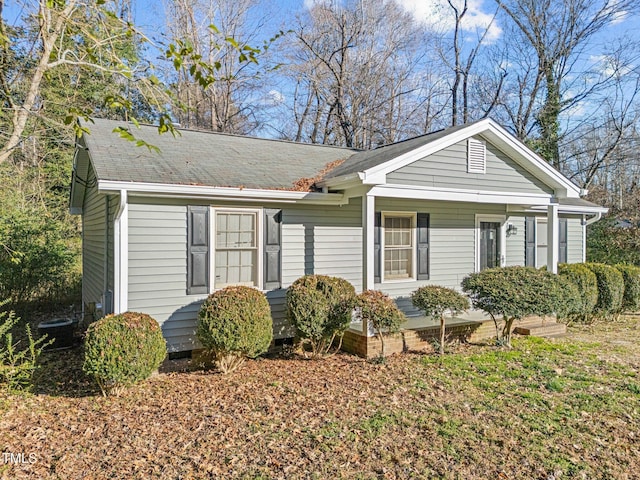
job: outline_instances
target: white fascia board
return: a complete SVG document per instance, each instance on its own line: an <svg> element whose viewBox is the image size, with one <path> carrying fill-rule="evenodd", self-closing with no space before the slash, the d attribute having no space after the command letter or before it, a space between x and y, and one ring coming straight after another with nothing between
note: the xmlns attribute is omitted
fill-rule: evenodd
<svg viewBox="0 0 640 480"><path fill-rule="evenodd" d="M592 207L588 206L565 206L560 204L558 209L559 213L564 214L605 214L610 210L605 207L596 206ZM532 206L534 207L530 207L529 211L533 212L546 211L543 207Z"/></svg>
<svg viewBox="0 0 640 480"><path fill-rule="evenodd" d="M264 202L309 203L316 204L339 205L345 203L344 195L335 193L301 192L281 190L253 189L229 187L215 187L196 185L162 184L156 183L126 182L101 180L97 182L99 192L108 192L124 190L128 191L129 196L150 196L159 197L223 199L255 202L257 200Z"/></svg>
<svg viewBox="0 0 640 480"><path fill-rule="evenodd" d="M546 206L554 202L554 197L547 195L530 194L517 192L507 192L472 190L462 189L427 187L409 185L396 185L392 186L376 186L370 189L369 194L374 196L383 197L446 201L480 203L509 204L532 204Z"/></svg>
<svg viewBox="0 0 640 480"><path fill-rule="evenodd" d="M571 198L580 198L580 188L575 185L527 147L496 123L489 119L484 119L416 149L399 156L394 159L361 172L360 176L364 184L381 184L386 183L386 175L396 170L475 135L483 135L498 147L506 147L514 156L513 160L542 180L547 182L556 189L556 195L562 193Z"/></svg>

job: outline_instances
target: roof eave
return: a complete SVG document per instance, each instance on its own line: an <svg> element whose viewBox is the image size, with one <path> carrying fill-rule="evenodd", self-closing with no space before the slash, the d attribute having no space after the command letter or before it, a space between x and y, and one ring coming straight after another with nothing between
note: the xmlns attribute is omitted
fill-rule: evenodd
<svg viewBox="0 0 640 480"><path fill-rule="evenodd" d="M345 203L344 195L336 193L304 192L285 190L255 189L236 187L221 187L198 185L191 185L133 182L105 180L98 180L98 192L104 193L127 190L129 196L140 196L228 200L277 203L299 203L337 205Z"/></svg>

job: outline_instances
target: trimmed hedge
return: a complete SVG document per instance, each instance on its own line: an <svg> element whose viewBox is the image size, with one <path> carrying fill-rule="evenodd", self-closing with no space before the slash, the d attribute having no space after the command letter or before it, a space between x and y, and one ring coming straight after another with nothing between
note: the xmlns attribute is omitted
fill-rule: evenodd
<svg viewBox="0 0 640 480"><path fill-rule="evenodd" d="M360 310L360 316L363 322L370 322L377 334L381 342L381 356L384 356L384 335L398 332L401 324L406 321L406 317L402 311L401 312L392 298L380 291L374 290L366 290L357 296L357 305Z"/></svg>
<svg viewBox="0 0 640 480"><path fill-rule="evenodd" d="M467 298L455 290L449 288L432 285L421 287L414 291L411 295L413 305L423 311L425 315L440 319L440 338L439 353L444 355L445 328L446 329L444 313L450 311L452 315L465 311L469 308L469 302Z"/></svg>
<svg viewBox="0 0 640 480"><path fill-rule="evenodd" d="M547 315L555 313L565 308L565 289L555 274L530 267L513 266L488 269L470 275L464 278L462 282L463 291L468 293L474 308L481 309L490 315L496 321L503 317L505 322L499 342L504 342L507 346L511 345L511 329L514 320L519 319L532 315Z"/></svg>
<svg viewBox="0 0 640 480"><path fill-rule="evenodd" d="M356 303L356 295L354 287L346 280L341 278L322 275L307 275L297 279L287 290L287 315L302 342L310 344L313 357L319 356L328 352L333 342L337 337L341 338L351 322L352 311Z"/></svg>
<svg viewBox="0 0 640 480"><path fill-rule="evenodd" d="M204 301L198 314L197 335L204 348L212 353L217 367L223 373L228 373L238 368L247 357L253 358L267 351L271 343L273 335L273 324L270 306L264 294L254 288L243 286L230 286L214 292Z"/></svg>
<svg viewBox="0 0 640 480"><path fill-rule="evenodd" d="M631 312L636 312L640 311L640 267L632 265L620 264L615 267L622 273L624 284L624 290L622 307L624 311Z"/></svg>
<svg viewBox="0 0 640 480"><path fill-rule="evenodd" d="M157 370L166 356L166 344L157 321L145 313L126 312L122 314L107 316L90 325L87 330L83 371L96 380L103 394L118 393L123 389L149 377L153 371Z"/></svg>
<svg viewBox="0 0 640 480"><path fill-rule="evenodd" d="M575 319L586 320L591 313L593 312L598 300L598 288L597 277L589 267L583 263L578 263L574 264L558 264L558 274L572 283L577 289L577 298L573 308L567 308L566 316Z"/></svg>
<svg viewBox="0 0 640 480"><path fill-rule="evenodd" d="M614 267L609 265L597 263L586 263L585 265L596 275L598 288L598 300L594 309L594 314L606 316L614 315L620 312L622 308L624 291L624 279L622 273Z"/></svg>

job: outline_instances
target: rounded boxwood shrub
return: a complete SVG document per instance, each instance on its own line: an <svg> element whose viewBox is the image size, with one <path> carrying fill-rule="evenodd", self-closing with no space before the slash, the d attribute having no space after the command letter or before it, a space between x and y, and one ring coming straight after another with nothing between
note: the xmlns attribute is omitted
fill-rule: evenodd
<svg viewBox="0 0 640 480"><path fill-rule="evenodd" d="M411 297L413 305L423 311L426 315L440 320L440 338L439 353L444 355L445 329L446 331L445 318L445 312L450 312L452 316L469 309L469 302L467 298L455 290L446 287L431 285L433 286L424 286L411 293Z"/></svg>
<svg viewBox="0 0 640 480"><path fill-rule="evenodd" d="M537 315L543 316L555 313L562 309L565 298L565 289L556 274L530 267L513 266L488 269L470 275L464 278L462 282L463 291L468 294L474 307L482 310L489 314L497 325L498 318L502 318L505 322L501 333L497 330L499 342L511 347L511 333L513 322L526 316Z"/></svg>
<svg viewBox="0 0 640 480"><path fill-rule="evenodd" d="M586 321L592 313L598 301L598 290L597 277L589 267L583 263L577 263L573 264L558 264L558 274L572 283L577 289L578 295L574 304L573 308L568 308L565 316L573 320L579 320Z"/></svg>
<svg viewBox="0 0 640 480"><path fill-rule="evenodd" d="M394 300L384 293L376 290L367 290L358 295L357 299L357 303L362 321L370 323L375 330L377 335L381 342L381 357L384 357L384 335L398 332L401 324L406 321L406 317L403 312L399 310Z"/></svg>
<svg viewBox="0 0 640 480"><path fill-rule="evenodd" d="M594 313L599 316L607 317L619 313L622 307L624 291L624 280L621 272L614 267L609 265L598 263L586 263L585 265L596 275L598 290L598 300L594 309Z"/></svg>
<svg viewBox="0 0 640 480"><path fill-rule="evenodd" d="M212 354L217 367L223 373L228 373L238 368L246 358L253 358L267 351L273 338L273 324L270 306L264 294L254 288L243 286L230 286L217 291L210 295L203 303L198 315L197 336L204 348Z"/></svg>
<svg viewBox="0 0 640 480"><path fill-rule="evenodd" d="M620 264L615 267L622 273L624 284L624 289L622 309L628 312L638 312L640 309L640 267L632 265Z"/></svg>
<svg viewBox="0 0 640 480"><path fill-rule="evenodd" d="M111 393L118 393L123 389L149 377L153 371L157 370L166 355L166 344L157 321L145 313L126 312L121 314L107 316L90 325L87 331L85 345L85 357L83 367L83 371L95 379L104 395Z"/></svg>
<svg viewBox="0 0 640 480"><path fill-rule="evenodd" d="M306 275L296 280L289 288L287 292L287 312L288 318L296 329L297 335L303 343L309 343L313 358L327 353L337 336L341 339L344 332L351 322L352 312L356 302L356 295L354 287L346 280L341 278L322 275Z"/></svg>

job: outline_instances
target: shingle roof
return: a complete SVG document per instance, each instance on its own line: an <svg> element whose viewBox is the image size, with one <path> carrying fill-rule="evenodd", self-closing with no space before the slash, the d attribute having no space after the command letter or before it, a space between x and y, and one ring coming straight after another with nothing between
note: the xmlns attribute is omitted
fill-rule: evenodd
<svg viewBox="0 0 640 480"><path fill-rule="evenodd" d="M317 177L328 164L346 159L357 151L352 149L255 138L224 134L179 129L182 135L174 137L170 134L159 135L155 126L142 125L139 129L122 121L95 119L93 123L84 124L91 132L82 138L87 147L98 179L131 182L155 183L295 190L295 183L303 179ZM160 154L145 147L136 147L134 143L121 138L112 130L120 126L129 127L133 135L159 148Z"/></svg>
<svg viewBox="0 0 640 480"><path fill-rule="evenodd" d="M372 150L358 152L350 157L339 166L328 173L325 178L332 178L336 177L364 171L368 169L384 163L408 152L444 137L458 130L468 127L471 123L452 127L387 145L376 148Z"/></svg>

